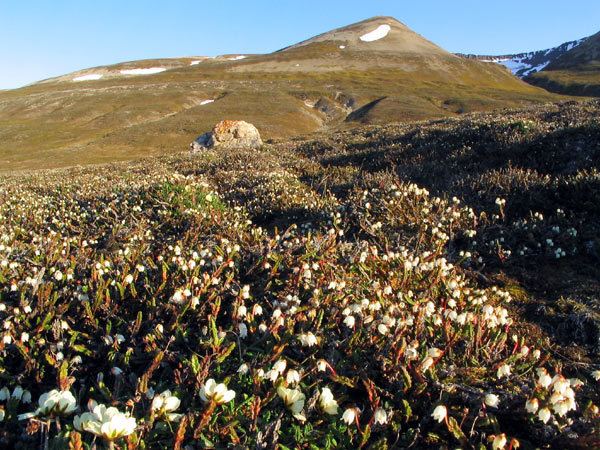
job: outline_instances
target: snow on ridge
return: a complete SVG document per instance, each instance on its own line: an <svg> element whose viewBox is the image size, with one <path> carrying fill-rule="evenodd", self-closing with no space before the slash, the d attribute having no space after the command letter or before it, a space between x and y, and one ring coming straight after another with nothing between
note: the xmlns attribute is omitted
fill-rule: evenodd
<svg viewBox="0 0 600 450"><path fill-rule="evenodd" d="M214 99L210 99L208 100L204 100L200 102L201 107L202 106L213 103L214 102L216 101Z"/></svg>
<svg viewBox="0 0 600 450"><path fill-rule="evenodd" d="M130 69L122 70L119 72L123 75L149 75L163 72L167 70L166 68L159 67L155 67L153 68L146 68Z"/></svg>
<svg viewBox="0 0 600 450"><path fill-rule="evenodd" d="M384 38L388 35L391 30L391 26L386 24L385 25L381 25L375 30L364 35L360 37L360 40L364 42L371 42L379 40Z"/></svg>
<svg viewBox="0 0 600 450"><path fill-rule="evenodd" d="M230 61L235 61L242 60L248 57L244 55L240 55L233 57L227 59Z"/></svg>
<svg viewBox="0 0 600 450"><path fill-rule="evenodd" d="M490 56L480 57L482 62L495 63L505 66L515 75L523 78L538 72L545 68L558 57L580 45L588 39L586 37L578 40L565 43L553 48L543 50L504 56Z"/></svg>
<svg viewBox="0 0 600 450"><path fill-rule="evenodd" d="M527 76L533 73L536 73L542 70L551 63L548 61L534 67L524 72L524 76Z"/></svg>
<svg viewBox="0 0 600 450"><path fill-rule="evenodd" d="M76 82L89 81L93 81L101 79L103 76L103 74L86 74L88 75L83 75L73 78L72 82L73 81Z"/></svg>
<svg viewBox="0 0 600 450"><path fill-rule="evenodd" d="M200 64L200 63L204 61L201 60L194 60L196 61L191 61L190 65L192 66Z"/></svg>

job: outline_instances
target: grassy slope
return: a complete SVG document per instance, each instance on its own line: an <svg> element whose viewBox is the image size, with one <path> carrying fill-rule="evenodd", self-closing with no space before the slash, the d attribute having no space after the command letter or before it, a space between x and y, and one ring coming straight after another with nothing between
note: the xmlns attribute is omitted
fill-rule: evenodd
<svg viewBox="0 0 600 450"><path fill-rule="evenodd" d="M465 112L521 105L554 99L552 95L517 80L500 68L448 56L448 60L420 58L372 56L372 60L366 60L363 54L351 54L338 61L318 44L287 52L249 58L241 62L209 61L197 66L176 67L166 72L150 76L108 78L92 82L72 83L69 77L0 93L0 162L3 170L58 167L76 164L95 163L175 152L185 148L191 140L224 118L247 120L257 125L266 138L278 138L313 132L325 126L336 127L349 111L345 111L334 120L321 112L306 106L303 99L315 101L322 97L334 99L340 93L354 101L356 109L384 96L386 100L359 117L361 122L376 123L447 116ZM296 71L296 64L313 64L315 55L320 55L321 60L333 61L328 70ZM150 67L153 62L126 63L126 67ZM218 98L214 104L200 106L199 101Z"/></svg>
<svg viewBox="0 0 600 450"><path fill-rule="evenodd" d="M571 71L562 70L538 72L526 80L534 85L559 94L593 97L600 97L600 68L593 70Z"/></svg>

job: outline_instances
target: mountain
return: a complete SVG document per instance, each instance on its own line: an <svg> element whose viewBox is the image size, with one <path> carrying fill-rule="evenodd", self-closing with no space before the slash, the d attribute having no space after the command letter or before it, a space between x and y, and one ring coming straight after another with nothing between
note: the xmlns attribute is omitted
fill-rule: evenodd
<svg viewBox="0 0 600 450"><path fill-rule="evenodd" d="M514 54L490 56L491 55L457 54L460 56L481 61L500 64L506 67L515 75L521 78L526 77L543 70L555 61L564 55L585 42L588 38L587 37L578 40L566 42L556 47L542 50Z"/></svg>
<svg viewBox="0 0 600 450"><path fill-rule="evenodd" d="M457 54L464 58L490 63L495 63L505 66L515 75L523 79L527 82L551 92L566 95L591 96L600 96L600 33L592 36L564 43L556 47L544 50L508 55L491 55Z"/></svg>
<svg viewBox="0 0 600 450"><path fill-rule="evenodd" d="M267 140L306 134L325 129L349 128L359 123L375 124L446 117L473 111L505 108L555 100L559 97L523 82L498 65L457 57L432 43L391 17L376 17L362 22L334 30L266 55L229 54L214 58L202 57L172 58L129 62L87 69L47 80L19 89L0 92L0 167L4 170L54 167L107 162L182 151L197 136L223 119L241 119L255 124Z"/></svg>
<svg viewBox="0 0 600 450"><path fill-rule="evenodd" d="M600 97L600 32L588 38L585 42L556 59L543 71L532 76L527 79L529 83L546 89L552 92L563 94Z"/></svg>

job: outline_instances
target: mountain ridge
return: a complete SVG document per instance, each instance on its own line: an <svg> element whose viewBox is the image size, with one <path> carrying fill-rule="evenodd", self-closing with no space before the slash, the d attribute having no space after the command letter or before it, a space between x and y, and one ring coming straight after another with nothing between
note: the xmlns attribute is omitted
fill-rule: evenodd
<svg viewBox="0 0 600 450"><path fill-rule="evenodd" d="M511 54L497 55L465 54L457 53L458 56L492 63L497 63L506 67L515 75L521 78L526 77L543 70L554 61L586 41L589 37L585 37L580 39L565 42L555 47L539 50Z"/></svg>

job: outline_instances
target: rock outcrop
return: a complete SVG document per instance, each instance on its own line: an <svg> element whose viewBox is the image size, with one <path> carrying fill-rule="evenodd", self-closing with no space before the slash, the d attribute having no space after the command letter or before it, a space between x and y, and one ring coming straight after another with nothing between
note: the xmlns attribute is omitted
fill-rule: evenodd
<svg viewBox="0 0 600 450"><path fill-rule="evenodd" d="M255 126L244 121L240 121L224 120L216 125L211 132L206 133L198 137L195 141L190 144L190 148L192 152L196 152L214 148L251 148L256 149L261 147L263 143L258 130Z"/></svg>

